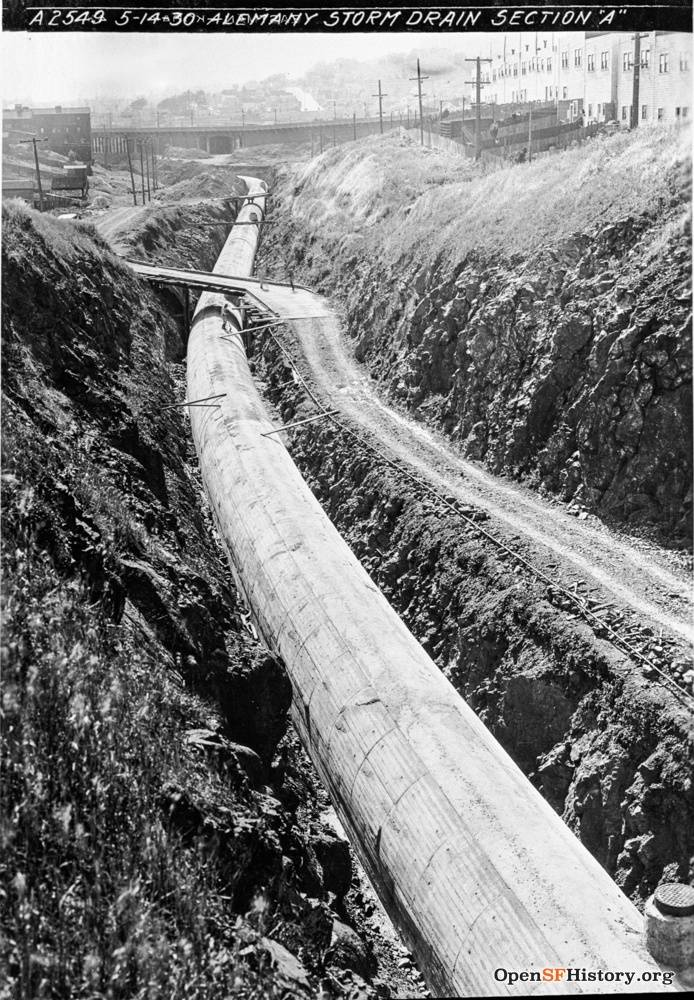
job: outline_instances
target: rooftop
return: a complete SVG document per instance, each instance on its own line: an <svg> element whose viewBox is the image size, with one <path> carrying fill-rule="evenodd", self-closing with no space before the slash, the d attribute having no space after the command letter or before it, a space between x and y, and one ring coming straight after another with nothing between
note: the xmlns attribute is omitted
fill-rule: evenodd
<svg viewBox="0 0 694 1000"><path fill-rule="evenodd" d="M54 115L77 114L90 114L90 107L65 107L61 106L32 108L16 105L12 108L4 108L2 111L3 118L11 120L19 118L31 117L34 115Z"/></svg>

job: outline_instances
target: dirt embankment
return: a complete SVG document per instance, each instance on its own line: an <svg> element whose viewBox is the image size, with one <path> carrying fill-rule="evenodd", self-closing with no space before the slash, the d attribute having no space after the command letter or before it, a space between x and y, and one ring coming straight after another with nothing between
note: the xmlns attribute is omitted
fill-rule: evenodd
<svg viewBox="0 0 694 1000"><path fill-rule="evenodd" d="M171 405L181 398L181 334L153 294L116 259L91 227L59 222L15 206L3 209L3 486L5 783L2 916L1 963L24 996L137 996L144 989L202 997L236 994L311 997L328 981L334 997L386 995L368 945L351 929L352 864L347 844L319 819L326 802L286 722L292 689L282 665L257 642L204 508L183 410Z"/></svg>
<svg viewBox="0 0 694 1000"><path fill-rule="evenodd" d="M688 881L694 842L694 789L691 782L692 740L688 707L680 705L665 688L645 680L633 663L593 635L568 607L562 611L550 602L544 587L518 564L501 561L498 550L434 500L418 492L409 479L327 421L291 430L290 452L324 508L387 597L449 679L579 838L638 904L662 879ZM255 367L282 424L316 413L272 339L259 336Z"/></svg>
<svg viewBox="0 0 694 1000"><path fill-rule="evenodd" d="M391 139L326 153L309 167L285 173L275 192L277 211L288 223L276 226L264 250L270 269L292 267L297 278L340 299L356 351L390 396L449 434L469 457L558 494L577 514L584 508L677 547L690 546L692 508L690 162L686 133L640 132L606 138L531 165L513 167L481 178L463 176L463 169Z"/></svg>

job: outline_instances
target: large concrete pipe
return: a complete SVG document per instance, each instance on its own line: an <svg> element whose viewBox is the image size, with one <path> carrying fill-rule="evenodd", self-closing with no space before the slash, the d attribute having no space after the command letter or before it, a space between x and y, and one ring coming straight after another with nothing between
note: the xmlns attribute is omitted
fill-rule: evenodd
<svg viewBox="0 0 694 1000"><path fill-rule="evenodd" d="M191 408L192 429L207 493L239 584L265 641L284 658L293 686L295 723L358 853L390 915L415 954L434 995L467 996L557 992L561 974L541 970L558 969L623 974L618 981L569 979L564 972L560 993L661 991L678 987L639 978L660 969L645 949L639 912L551 809L452 687L397 616L323 512L277 436L263 437L272 427L251 376L240 335L221 339L221 296L204 293L194 316L188 347L188 394L194 400L226 392L219 409ZM258 233L253 225L233 229L215 268L220 273L250 273ZM514 986L499 970L534 974ZM240 214L243 221L256 209L247 205ZM636 973L629 984L623 973Z"/></svg>

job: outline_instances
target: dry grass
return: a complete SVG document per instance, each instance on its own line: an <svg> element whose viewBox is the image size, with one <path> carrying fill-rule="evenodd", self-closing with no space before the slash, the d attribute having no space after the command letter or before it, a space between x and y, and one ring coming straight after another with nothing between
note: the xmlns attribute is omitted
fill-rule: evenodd
<svg viewBox="0 0 694 1000"><path fill-rule="evenodd" d="M363 141L354 147L331 150L297 173L295 191L301 194L301 207L295 202L295 216L314 229L317 221L337 238L351 231L362 231L371 245L386 244L386 256L393 261L402 253L436 254L442 251L460 260L472 249L510 256L560 242L571 235L631 214L661 210L674 196L673 182L682 189L689 185L691 130L653 127L599 137L581 146L525 164L505 167L492 172L477 172L474 164L436 151L422 150L409 140L393 137Z"/></svg>
<svg viewBox="0 0 694 1000"><path fill-rule="evenodd" d="M31 535L33 492L10 487L3 559L5 570L3 660L3 753L0 873L0 966L10 973L0 997L197 998L238 994L261 997L280 995L252 946L257 938L232 911L233 883L223 878L208 837L184 838L163 809L168 789L192 789L209 804L211 814L229 809L229 788L185 744L185 726L209 724L204 707L175 685L164 669L123 630L100 620L78 580L60 580L45 552L38 550ZM238 809L226 820L241 831L250 819ZM238 955L249 943L253 958ZM244 851L244 833L239 832L239 853Z"/></svg>

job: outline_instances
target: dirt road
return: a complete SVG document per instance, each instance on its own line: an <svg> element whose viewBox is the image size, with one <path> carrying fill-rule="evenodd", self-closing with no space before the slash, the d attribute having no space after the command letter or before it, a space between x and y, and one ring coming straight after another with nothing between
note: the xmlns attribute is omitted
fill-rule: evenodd
<svg viewBox="0 0 694 1000"><path fill-rule="evenodd" d="M341 334L339 319L323 298L303 289L292 290L274 287L265 291L255 288L254 295L272 312L289 317L304 316L315 317L290 322L303 359L324 402L337 409L355 426L378 439L386 451L427 479L435 487L467 504L482 508L490 515L490 530L568 589L577 584L587 596L621 606L689 645L694 642L693 596L690 576L674 554L618 534L592 516L582 521L568 514L564 505L543 499L524 486L492 475L461 456L451 442L391 407L379 397L378 388L353 357L349 344Z"/></svg>

